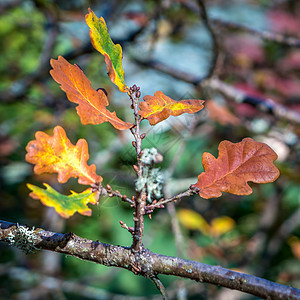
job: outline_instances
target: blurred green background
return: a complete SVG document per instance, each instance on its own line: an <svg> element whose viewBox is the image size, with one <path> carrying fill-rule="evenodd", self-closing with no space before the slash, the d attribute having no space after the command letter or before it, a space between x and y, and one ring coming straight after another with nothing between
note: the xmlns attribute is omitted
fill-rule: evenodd
<svg viewBox="0 0 300 300"><path fill-rule="evenodd" d="M25 147L38 130L51 134L56 125L62 125L73 144L80 138L85 138L89 143L90 163L96 163L98 174L104 178L104 182L128 196L134 195L135 174L132 167L136 160L130 132L118 132L109 124L82 126L73 105L50 76L50 59L61 55L80 66L91 81L94 88L104 88L108 91L111 111L116 110L121 119L132 122L133 117L128 96L120 92L109 80L103 57L92 49L84 16L90 6L98 16L105 17L112 39L123 46L125 79L128 86L135 84L141 87L142 96L153 95L158 89L174 99L206 99L206 109L196 114L170 118L154 127L143 121L143 131L147 133L142 147L156 147L164 156L164 161L159 166L166 176L165 195L171 196L185 190L196 181L202 170L202 153L206 151L217 155L218 144L225 139L236 142L247 136L268 143L280 156L276 164L282 174L275 183L253 187L254 193L246 198L226 194L217 199L204 200L194 196L161 210L153 212L152 220L146 218L144 245L154 252L181 257L238 270L288 285L300 288L300 211L299 204L300 184L300 167L299 124L276 117L246 103L239 103L204 84L201 88L141 64L137 61L157 60L177 70L201 77L208 73L216 53L211 34L202 18L191 7L196 4L191 1L110 1L0 0L0 162L0 218L7 221L39 227L58 232L73 232L82 237L116 245L131 246L131 235L118 224L120 220L132 227L132 208L115 198L100 199L99 205L94 207L92 217L77 215L65 221L51 209L30 198L26 183L32 183L40 187L44 181L62 193L68 194L70 189L80 192L84 189L73 180L63 185L58 184L55 175L35 176L31 165L24 161ZM0 299L118 299L141 299L160 297L152 282L127 271L106 267L45 251L27 255L6 244L0 243ZM235 30L213 21L211 25L217 36L219 53L213 75L234 89L260 99L269 99L289 110L300 113L300 48L264 40L260 36L244 30ZM299 1L222 1L212 0L205 3L209 18L240 23L258 30L266 30L300 39ZM255 299L242 293L171 277L161 276L171 299Z"/></svg>

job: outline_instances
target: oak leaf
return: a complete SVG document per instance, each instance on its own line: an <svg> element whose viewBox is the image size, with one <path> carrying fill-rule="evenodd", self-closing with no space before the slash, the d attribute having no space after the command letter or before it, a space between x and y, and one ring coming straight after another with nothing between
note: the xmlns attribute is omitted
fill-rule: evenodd
<svg viewBox="0 0 300 300"><path fill-rule="evenodd" d="M213 120L221 124L222 125L234 125L236 126L240 124L241 120L229 111L226 107L219 104L215 101L211 100L207 101L205 107L208 111L209 113L209 117Z"/></svg>
<svg viewBox="0 0 300 300"><path fill-rule="evenodd" d="M124 71L122 65L122 47L118 44L115 45L111 39L110 35L109 35L105 20L102 18L104 17L98 18L93 11L89 8L89 14L86 15L86 22L90 29L90 36L93 47L105 57L105 61L107 68L108 74L111 81L116 84L121 92L128 92L128 88L124 80Z"/></svg>
<svg viewBox="0 0 300 300"><path fill-rule="evenodd" d="M238 195L248 195L252 193L252 189L247 182L250 181L257 183L266 183L275 181L279 175L279 171L273 163L277 158L277 154L267 145L263 143L257 142L250 138L246 138L238 143L232 143L228 141L222 141L219 146L219 155L217 159L209 153L204 153L202 159L204 170L198 177L198 182L190 187L196 187L200 189L199 194L201 197L206 199L221 196L223 191Z"/></svg>
<svg viewBox="0 0 300 300"><path fill-rule="evenodd" d="M92 211L87 205L88 203L97 204L99 195L95 192L94 194L91 188L87 189L81 193L77 193L71 190L71 195L67 196L59 193L50 186L44 182L45 189L35 186L31 184L27 184L27 187L32 191L29 195L34 199L39 199L45 206L54 207L57 213L64 218L68 218L76 212L86 216L91 216Z"/></svg>
<svg viewBox="0 0 300 300"><path fill-rule="evenodd" d="M194 113L201 110L204 106L202 105L204 101L202 100L189 99L178 101L176 101L163 94L161 91L157 91L153 96L148 95L143 98L145 102L140 102L139 107L139 114L143 119L147 119L152 126L166 119L170 116L178 116L184 113Z"/></svg>
<svg viewBox="0 0 300 300"><path fill-rule="evenodd" d="M49 72L56 82L60 84L61 89L66 93L69 100L74 103L79 104L76 109L83 125L90 124L100 124L104 122L109 122L117 129L122 130L129 129L132 125L121 120L117 117L115 112L111 112L105 108L110 104L104 92L100 89L96 91L91 87L91 83L80 68L76 65L71 64L60 55L57 60L51 59L50 63L53 69Z"/></svg>
<svg viewBox="0 0 300 300"><path fill-rule="evenodd" d="M88 166L87 162L89 158L87 141L81 138L75 146L71 143L62 127L56 126L54 129L54 135L50 136L44 132L38 131L35 136L37 140L30 141L26 147L27 154L25 158L27 162L35 164L34 171L37 175L44 173L58 173L58 181L61 183L65 183L72 177L78 178L78 182L81 184L88 185L98 182L102 182L103 178L96 174L96 166L94 165Z"/></svg>

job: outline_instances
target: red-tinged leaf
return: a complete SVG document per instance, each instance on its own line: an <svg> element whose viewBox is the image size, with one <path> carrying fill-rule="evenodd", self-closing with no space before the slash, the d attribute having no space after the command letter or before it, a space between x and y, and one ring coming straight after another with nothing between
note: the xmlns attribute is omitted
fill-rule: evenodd
<svg viewBox="0 0 300 300"><path fill-rule="evenodd" d="M80 68L76 65L71 64L60 55L57 60L51 59L50 63L53 68L50 72L51 75L56 82L60 84L61 89L66 93L69 100L74 103L79 104L76 109L82 124L100 124L104 122L110 122L116 129L121 130L129 129L133 125L123 121L117 117L115 112L111 112L105 108L109 103L105 93L100 89L97 91L91 87L91 83Z"/></svg>
<svg viewBox="0 0 300 300"><path fill-rule="evenodd" d="M87 162L89 158L87 141L83 139L78 140L77 144L74 146L67 137L63 128L57 125L54 129L54 135L50 136L43 132L39 131L35 134L36 140L30 141L26 147L27 153L25 158L27 162L34 164L34 171L37 175L44 173L58 173L58 180L61 184L67 182L71 177L78 178L78 182L81 184L88 185L98 182L102 182L103 178L96 174L96 166L94 165L88 166Z"/></svg>
<svg viewBox="0 0 300 300"><path fill-rule="evenodd" d="M200 188L199 194L201 197L206 199L221 196L223 191L238 195L248 195L252 193L252 189L247 182L250 181L257 183L267 183L275 181L279 175L279 171L273 163L277 158L277 154L267 145L263 143L257 142L250 138L245 138L240 142L235 144L228 141L222 141L219 146L219 155L217 159L209 153L204 153L202 160L203 166L205 171L198 176L198 182L191 186Z"/></svg>
<svg viewBox="0 0 300 300"><path fill-rule="evenodd" d="M76 212L86 216L91 216L92 211L87 205L88 203L93 204L97 204L99 196L96 192L94 194L91 188L87 189L81 193L77 193L71 190L71 195L67 196L59 193L50 186L44 182L45 189L35 186L31 184L27 184L27 187L32 191L29 195L34 199L39 199L45 206L54 207L57 213L64 218L68 218Z"/></svg>
<svg viewBox="0 0 300 300"><path fill-rule="evenodd" d="M209 117L213 120L223 125L230 125L228 124L235 125L239 125L241 120L234 115L225 107L220 105L216 102L212 100L208 100L210 101L207 101L205 106L206 108L209 112Z"/></svg>
<svg viewBox="0 0 300 300"><path fill-rule="evenodd" d="M202 100L188 99L186 100L176 101L163 94L161 91L157 91L153 96L148 95L143 98L145 102L140 102L139 107L139 114L143 119L147 119L152 126L166 119L170 116L178 116L184 113L194 113L200 111L204 106L202 105L204 101Z"/></svg>
<svg viewBox="0 0 300 300"><path fill-rule="evenodd" d="M90 29L90 35L92 44L94 48L102 54L105 58L105 62L107 66L108 75L113 83L116 84L121 92L128 92L128 88L124 80L124 71L122 65L122 49L119 44L115 45L111 39L105 21L102 17L98 19L93 11L89 8L89 14L86 15L86 22Z"/></svg>

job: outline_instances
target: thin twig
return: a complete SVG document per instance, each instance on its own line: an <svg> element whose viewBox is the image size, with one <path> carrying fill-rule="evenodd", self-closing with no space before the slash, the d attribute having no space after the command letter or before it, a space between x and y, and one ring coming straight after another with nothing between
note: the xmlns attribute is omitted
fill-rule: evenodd
<svg viewBox="0 0 300 300"><path fill-rule="evenodd" d="M170 202L176 201L182 199L180 198L188 197L195 194L199 192L199 189L197 188L189 188L189 189L185 191L170 198L165 199L161 199L157 202L152 201L154 202L153 203L146 206L146 213L151 213L156 208L162 208L162 206Z"/></svg>
<svg viewBox="0 0 300 300"><path fill-rule="evenodd" d="M164 286L157 276L152 276L151 279L154 283L160 292L162 296L162 297L164 300L168 300L168 296L166 290Z"/></svg>
<svg viewBox="0 0 300 300"><path fill-rule="evenodd" d="M213 74L216 67L219 55L219 48L218 39L216 34L212 26L211 25L210 19L208 17L205 4L203 0L198 0L198 4L201 9L200 14L205 25L211 36L212 40L212 53L213 53L209 69L205 77L205 79L211 78Z"/></svg>
<svg viewBox="0 0 300 300"><path fill-rule="evenodd" d="M271 258L272 258L277 254L281 247L283 243L289 236L300 224L300 208L298 208L289 218L282 223L279 229L269 242L268 247L266 253L266 257Z"/></svg>
<svg viewBox="0 0 300 300"><path fill-rule="evenodd" d="M237 30L243 30L260 37L261 38L268 41L274 42L292 47L300 47L300 39L299 39L292 37L285 36L278 33L271 32L263 30L259 30L255 29L243 24L233 22L220 19L216 18L210 18L211 22L211 24L222 27L226 27L230 29Z"/></svg>
<svg viewBox="0 0 300 300"><path fill-rule="evenodd" d="M259 225L257 231L251 239L247 242L247 246L245 252L243 256L243 261L239 264L239 268L247 268L250 262L255 260L255 258L259 257L261 254L265 245L270 230L274 225L277 219L280 205L280 198L277 192L276 194L271 197L268 197L264 205L264 209L260 218ZM262 260L265 262L265 259Z"/></svg>
<svg viewBox="0 0 300 300"><path fill-rule="evenodd" d="M138 177L139 178L143 176L143 165L141 161L142 147L141 149L142 139L140 129L141 118L139 115L139 100L141 93L140 88L135 85L129 89L128 94L132 102L132 106L134 111L135 122L135 126L130 129L135 139L133 146L135 147L137 155L137 165L135 169ZM137 191L135 199L134 225L134 229L132 246L132 250L136 252L141 252L143 248L142 240L144 228L144 220L146 201L146 189L144 186L141 191Z"/></svg>
<svg viewBox="0 0 300 300"><path fill-rule="evenodd" d="M210 25L215 26L223 27L235 30L242 30L258 36L263 39L269 41L278 43L292 47L300 47L300 39L295 38L286 36L278 33L262 30L255 29L246 25L230 21L229 21L214 17L209 17ZM200 13L199 8L195 1L189 0L191 1L182 1L181 4L185 7L194 12ZM199 4L201 8L201 5L202 0L198 0L198 4Z"/></svg>
<svg viewBox="0 0 300 300"><path fill-rule="evenodd" d="M115 191L108 185L107 184L107 188L106 190L109 196L110 197L111 197L115 196L119 198L123 201L128 203L132 206L136 205L135 204L135 202L131 199L129 199L126 195L122 194L117 190Z"/></svg>

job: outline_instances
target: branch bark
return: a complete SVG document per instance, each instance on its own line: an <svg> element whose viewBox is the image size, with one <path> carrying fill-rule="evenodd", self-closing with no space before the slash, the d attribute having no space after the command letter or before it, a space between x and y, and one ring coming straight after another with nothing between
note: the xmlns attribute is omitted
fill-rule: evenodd
<svg viewBox="0 0 300 300"><path fill-rule="evenodd" d="M111 266L123 268L148 278L152 278L160 274L171 275L191 279L196 281L209 283L237 290L260 297L264 299L300 299L300 290L279 284L260 278L250 275L233 271L219 266L213 266L189 260L157 254L146 249L137 256L132 252L131 247L126 247L116 246L82 238L72 233L68 233L64 234L47 231L41 228L36 228L33 233L34 237L34 244L35 248L53 251L73 256L85 260L98 263L107 266ZM10 236L14 235L20 226L15 223L0 221L0 241L10 242ZM133 266L139 265L139 270Z"/></svg>

